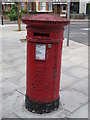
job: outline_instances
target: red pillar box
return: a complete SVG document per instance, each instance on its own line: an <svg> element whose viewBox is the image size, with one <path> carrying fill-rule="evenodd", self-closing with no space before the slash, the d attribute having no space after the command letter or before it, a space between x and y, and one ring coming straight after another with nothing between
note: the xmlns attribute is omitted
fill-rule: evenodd
<svg viewBox="0 0 90 120"><path fill-rule="evenodd" d="M57 109L59 106L59 93L60 79L61 61L62 52L63 38L64 26L70 23L69 22L66 18L60 18L60 17L48 14L38 14L36 15L24 16L21 21L27 25L27 73L26 92L26 97L25 104L27 109L32 112L41 113L50 112Z"/></svg>

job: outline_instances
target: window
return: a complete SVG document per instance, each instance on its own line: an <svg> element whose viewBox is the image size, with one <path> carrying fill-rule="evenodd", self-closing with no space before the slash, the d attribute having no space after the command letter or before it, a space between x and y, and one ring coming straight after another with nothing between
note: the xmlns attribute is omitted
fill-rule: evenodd
<svg viewBox="0 0 90 120"><path fill-rule="evenodd" d="M30 12L31 10L31 2L28 3L29 9Z"/></svg>
<svg viewBox="0 0 90 120"><path fill-rule="evenodd" d="M62 8L62 12L66 12L66 4L63 4Z"/></svg>
<svg viewBox="0 0 90 120"><path fill-rule="evenodd" d="M41 2L40 5L40 10L42 11L46 11L46 3L45 2Z"/></svg>
<svg viewBox="0 0 90 120"><path fill-rule="evenodd" d="M23 2L21 2L21 9L24 10L25 10L25 3Z"/></svg>
<svg viewBox="0 0 90 120"><path fill-rule="evenodd" d="M52 13L52 2L48 2L48 11L51 11Z"/></svg>
<svg viewBox="0 0 90 120"><path fill-rule="evenodd" d="M70 12L73 13L79 13L79 2L76 2L72 3L71 1L71 5L70 10L71 8Z"/></svg>
<svg viewBox="0 0 90 120"><path fill-rule="evenodd" d="M38 2L36 2L36 11L38 11Z"/></svg>
<svg viewBox="0 0 90 120"><path fill-rule="evenodd" d="M5 5L6 8L6 12L7 10L8 12L9 6L7 3L6 6Z"/></svg>

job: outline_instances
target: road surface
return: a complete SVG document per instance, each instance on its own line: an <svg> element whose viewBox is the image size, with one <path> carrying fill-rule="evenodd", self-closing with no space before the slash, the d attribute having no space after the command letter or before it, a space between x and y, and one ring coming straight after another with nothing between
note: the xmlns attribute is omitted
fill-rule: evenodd
<svg viewBox="0 0 90 120"><path fill-rule="evenodd" d="M88 45L88 31L90 31L90 28L88 28L88 22L71 22L70 27L70 40L77 41L75 42L81 43L87 45ZM66 26L65 31L64 37L67 38L67 28Z"/></svg>

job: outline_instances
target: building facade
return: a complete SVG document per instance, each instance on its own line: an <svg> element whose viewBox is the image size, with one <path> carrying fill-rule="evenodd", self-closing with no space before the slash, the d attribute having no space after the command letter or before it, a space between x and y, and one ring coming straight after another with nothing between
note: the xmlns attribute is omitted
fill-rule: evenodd
<svg viewBox="0 0 90 120"><path fill-rule="evenodd" d="M53 13L58 15L62 17L66 17L67 16L68 8L67 2L53 2Z"/></svg>
<svg viewBox="0 0 90 120"><path fill-rule="evenodd" d="M52 13L52 2L27 2L29 3L25 2L21 2L21 9L26 10L28 6L29 10L29 12L33 11L40 12L48 12Z"/></svg>
<svg viewBox="0 0 90 120"><path fill-rule="evenodd" d="M88 15L89 11L90 0L85 0L83 3L82 0L80 0L79 9L79 13L85 13L83 14Z"/></svg>
<svg viewBox="0 0 90 120"><path fill-rule="evenodd" d="M16 3L6 2L2 2L2 10L5 11L10 11L11 8L11 4L15 4Z"/></svg>
<svg viewBox="0 0 90 120"><path fill-rule="evenodd" d="M28 5L29 11L30 13L31 11L42 12L52 14L56 14L62 17L66 17L68 7L67 9L67 3L66 2L60 3L62 2L52 2L54 3L50 2L30 2L27 4L28 3L22 2L21 5L21 9L26 10L27 9L27 5Z"/></svg>
<svg viewBox="0 0 90 120"><path fill-rule="evenodd" d="M20 5L20 9L23 10L27 10L28 12L32 12L32 11L44 13L54 14L58 15L62 17L67 17L68 11L68 4L67 0L62 0L64 1L58 0L53 1L55 2L27 2L29 3L25 2L21 2ZM87 14L88 16L88 9L89 11L88 7L89 9L90 0L86 0L85 2L82 2L82 0L77 0L77 2L73 2L73 0L71 0L70 5L70 13L73 14L79 14L84 13L85 15ZM16 4L14 3L6 2L8 3L2 3L2 7L3 11L10 11L11 5L12 4Z"/></svg>
<svg viewBox="0 0 90 120"><path fill-rule="evenodd" d="M56 2L52 3L53 2L27 2L29 3L25 2L22 2L20 3L21 5L20 4L21 10L27 10L28 7L29 12L35 11L38 12L42 12L46 13L44 12L52 14L54 14L52 13L57 14L61 16L66 16L64 14L68 13L67 12L67 3L62 3L58 2L60 3ZM5 12L6 11L10 10L11 6L11 4L15 4L13 3L7 2L9 3L2 3L2 8Z"/></svg>

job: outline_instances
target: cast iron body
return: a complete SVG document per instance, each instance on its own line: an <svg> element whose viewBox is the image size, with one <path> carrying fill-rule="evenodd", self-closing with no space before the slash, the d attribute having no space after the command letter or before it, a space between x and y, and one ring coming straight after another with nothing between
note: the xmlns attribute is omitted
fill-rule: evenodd
<svg viewBox="0 0 90 120"><path fill-rule="evenodd" d="M26 92L26 101L25 99L26 108L30 111L38 113L50 112L58 108L59 106L59 92L60 80L61 64L62 48L63 42L63 38L64 26L70 23L69 22L66 18L61 18L57 16L46 14L38 14L36 15L25 16L22 18L22 22L26 24L27 24L27 73Z"/></svg>

